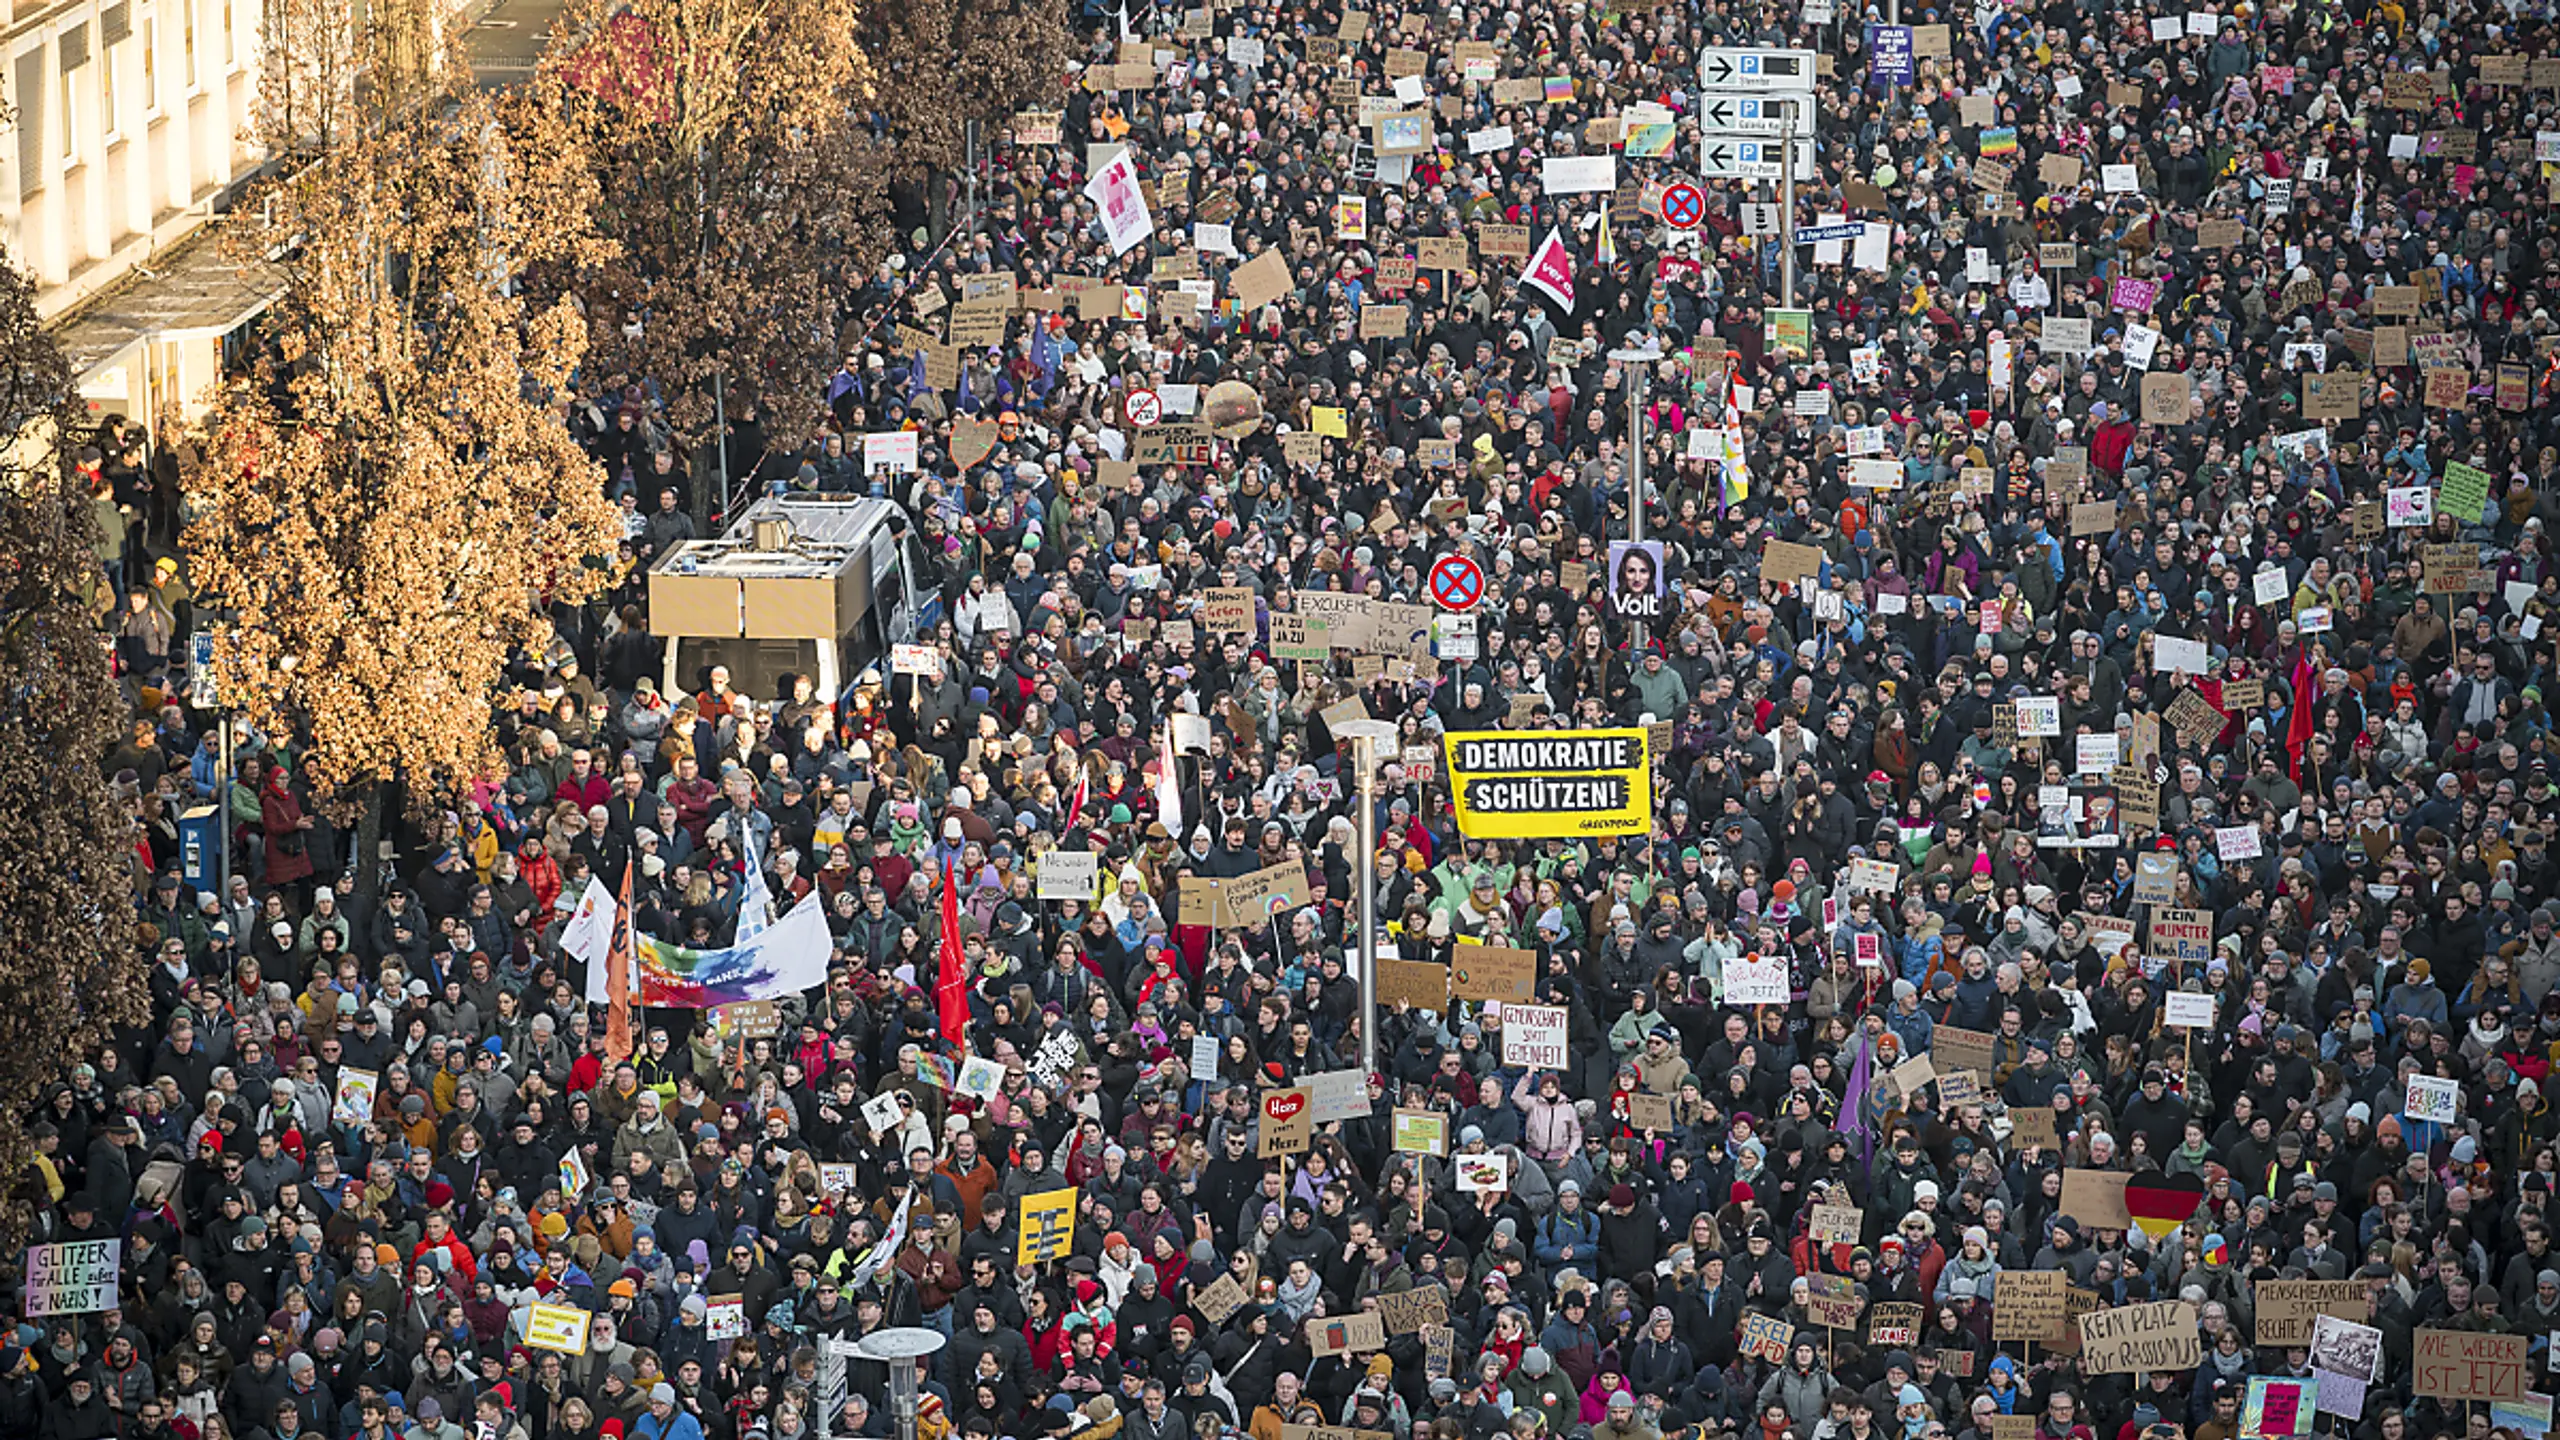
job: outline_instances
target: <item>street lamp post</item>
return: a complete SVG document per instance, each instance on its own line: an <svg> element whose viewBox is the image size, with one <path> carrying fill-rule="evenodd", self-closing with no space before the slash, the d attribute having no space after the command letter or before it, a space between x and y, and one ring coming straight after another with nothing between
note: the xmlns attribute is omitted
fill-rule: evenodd
<svg viewBox="0 0 2560 1440"><path fill-rule="evenodd" d="M1361 1067L1365 1074L1377 1074L1377 940L1375 864L1377 850L1376 817L1380 744L1393 742L1399 732L1393 721L1365 718L1340 722L1330 728L1336 741L1349 741L1361 801L1357 823L1360 852L1358 902L1357 967L1361 1009L1360 1038Z"/></svg>
<svg viewBox="0 0 2560 1440"><path fill-rule="evenodd" d="M1628 368L1629 376L1631 483L1629 506L1629 540L1640 543L1644 538L1644 523L1646 443L1645 428L1647 388L1652 366L1663 358L1658 348L1623 347L1610 351L1608 358ZM1641 654L1649 634L1641 616L1632 622L1632 654Z"/></svg>

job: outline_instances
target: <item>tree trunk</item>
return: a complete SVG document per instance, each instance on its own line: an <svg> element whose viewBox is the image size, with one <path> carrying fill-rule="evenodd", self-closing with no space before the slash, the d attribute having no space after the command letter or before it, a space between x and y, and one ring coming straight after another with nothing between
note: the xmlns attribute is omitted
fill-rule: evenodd
<svg viewBox="0 0 2560 1440"><path fill-rule="evenodd" d="M385 796L383 783L369 780L362 785L357 800L359 808L353 839L354 853L353 857L355 896L349 913L370 916L380 896L382 865L379 853L383 826Z"/></svg>

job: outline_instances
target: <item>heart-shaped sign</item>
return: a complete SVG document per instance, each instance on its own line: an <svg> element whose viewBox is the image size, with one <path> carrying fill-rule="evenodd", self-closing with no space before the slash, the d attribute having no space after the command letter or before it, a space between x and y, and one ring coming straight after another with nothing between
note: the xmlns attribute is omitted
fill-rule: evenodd
<svg viewBox="0 0 2560 1440"><path fill-rule="evenodd" d="M1265 1097L1263 1108L1265 1116L1273 1121L1284 1122L1294 1119L1309 1103L1309 1097L1302 1091L1293 1090L1272 1093Z"/></svg>
<svg viewBox="0 0 2560 1440"><path fill-rule="evenodd" d="M2137 1226L2154 1239L2164 1238L2195 1214L2207 1190L2201 1177L2193 1174L2165 1175L2156 1172L2137 1176L2127 1182L2124 1192L2125 1207Z"/></svg>

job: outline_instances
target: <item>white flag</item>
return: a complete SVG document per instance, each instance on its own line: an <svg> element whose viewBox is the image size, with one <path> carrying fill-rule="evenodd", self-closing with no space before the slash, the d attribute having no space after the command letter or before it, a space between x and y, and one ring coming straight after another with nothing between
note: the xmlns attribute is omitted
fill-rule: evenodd
<svg viewBox="0 0 2560 1440"><path fill-rule="evenodd" d="M1155 224L1140 186L1131 153L1125 148L1088 181L1083 192L1096 206L1114 255L1121 254L1151 236Z"/></svg>
<svg viewBox="0 0 2560 1440"><path fill-rule="evenodd" d="M743 826L742 854L744 877L740 908L732 944L744 945L772 926L771 908L773 898L761 866L761 857L755 852L753 826Z"/></svg>
<svg viewBox="0 0 2560 1440"><path fill-rule="evenodd" d="M618 904L602 881L592 875L560 937L561 950L588 966L588 1000L603 1004L607 998L603 993L605 965L617 919Z"/></svg>

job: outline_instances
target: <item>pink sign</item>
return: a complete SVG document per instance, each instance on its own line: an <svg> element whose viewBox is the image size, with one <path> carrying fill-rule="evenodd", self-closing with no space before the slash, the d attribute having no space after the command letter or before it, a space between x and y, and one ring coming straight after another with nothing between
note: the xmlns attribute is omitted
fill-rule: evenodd
<svg viewBox="0 0 2560 1440"><path fill-rule="evenodd" d="M2117 278L2112 283L2110 294L2110 309L2132 313L2149 313L2157 300L2159 288L2157 282L2128 278Z"/></svg>

